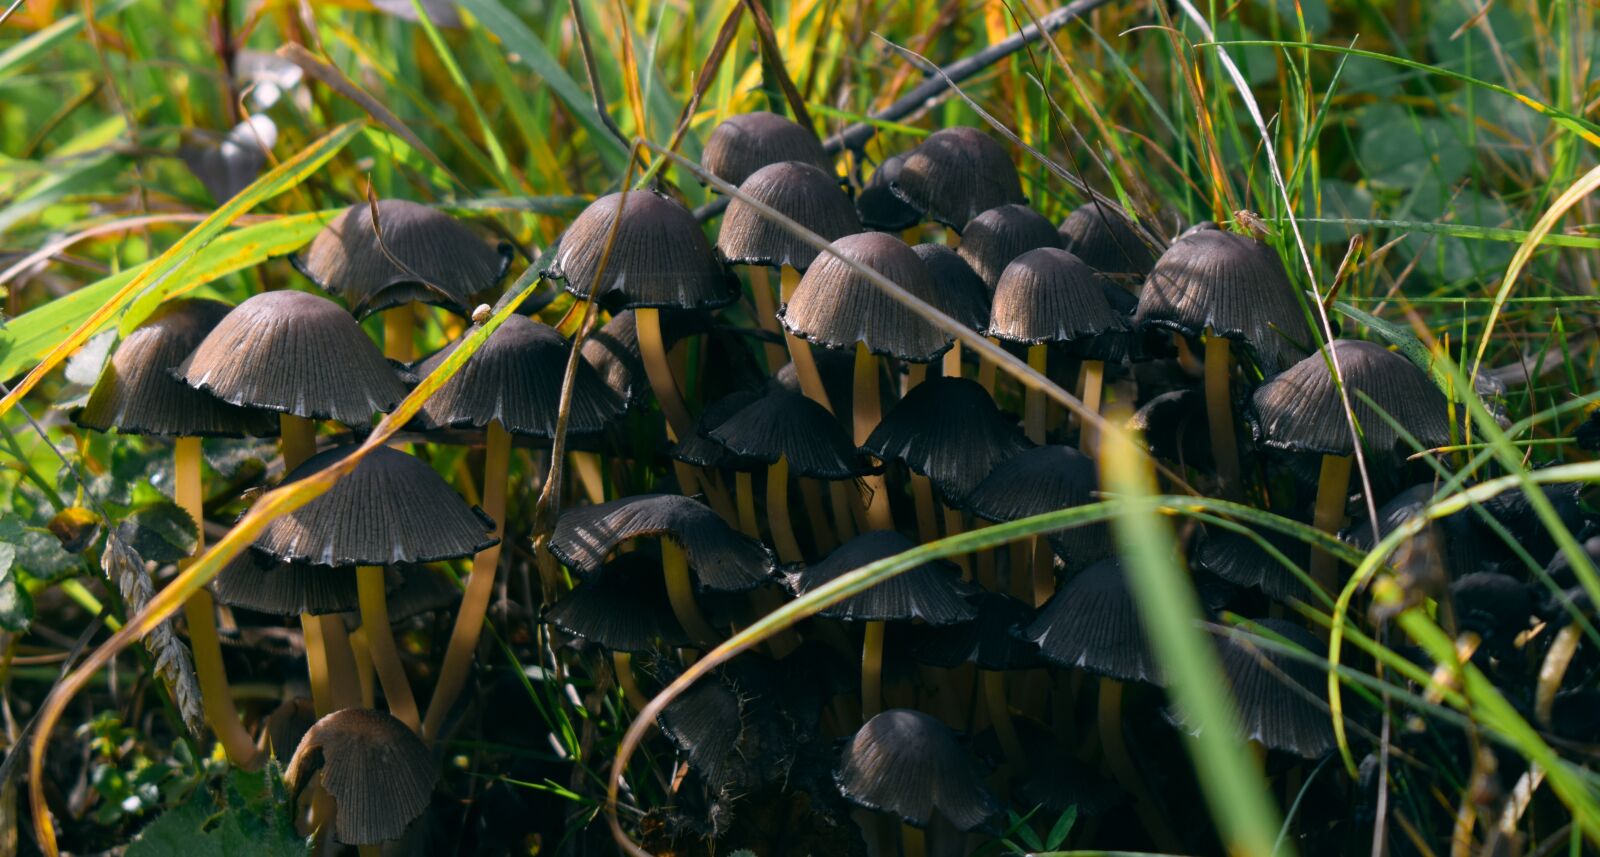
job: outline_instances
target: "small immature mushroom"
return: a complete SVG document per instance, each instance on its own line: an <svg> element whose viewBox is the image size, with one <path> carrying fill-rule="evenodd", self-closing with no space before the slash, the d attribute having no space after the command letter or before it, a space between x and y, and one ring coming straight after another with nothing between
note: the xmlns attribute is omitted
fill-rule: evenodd
<svg viewBox="0 0 1600 857"><path fill-rule="evenodd" d="M1221 666L1231 688L1244 739L1307 759L1318 759L1336 747L1326 697L1327 675L1314 663L1265 647L1259 641L1263 638L1285 643L1315 654L1322 646L1303 628L1283 620L1267 619L1254 623L1260 634L1239 626L1230 630L1221 648Z"/></svg>
<svg viewBox="0 0 1600 857"><path fill-rule="evenodd" d="M1160 256L1141 290L1134 322L1139 329L1161 328L1183 336L1203 338L1205 345L1205 386L1212 444L1219 474L1227 490L1237 493L1241 479L1230 389L1234 357L1231 342L1241 343L1266 376L1278 373L1305 354L1314 339L1288 274L1276 252L1270 246L1246 236L1211 228L1185 232Z"/></svg>
<svg viewBox="0 0 1600 857"><path fill-rule="evenodd" d="M976 590L960 580L955 565L942 560L923 564L898 574L821 611L820 615L852 623L865 622L862 667L862 716L869 717L881 710L882 665L885 623L918 620L930 625L945 625L971 620L976 614L966 597ZM864 533L841 546L825 559L787 575L788 584L798 597L845 574L916 547L909 539L892 530L875 530Z"/></svg>
<svg viewBox="0 0 1600 857"><path fill-rule="evenodd" d="M733 115L722 122L713 131L702 150L701 166L719 179L735 186L742 185L750 176L763 167L785 161L805 163L831 175L833 168L832 160L812 131L778 114L762 111Z"/></svg>
<svg viewBox="0 0 1600 857"><path fill-rule="evenodd" d="M1018 773L1029 770L1028 757L1010 712L1005 676L1006 671L1034 668L1040 662L1033 647L1016 636L1017 629L1031 623L1034 611L1025 603L998 593L983 592L970 599L977 609L973 621L942 627L930 627L920 634L918 642L913 648L913 657L924 663L951 669L969 661L980 670L984 704L1006 759Z"/></svg>
<svg viewBox="0 0 1600 857"><path fill-rule="evenodd" d="M1048 445L1020 451L999 464L965 498L965 505L976 517L995 522L1004 522L1088 504L1095 501L1099 484L1094 461L1070 446ZM1022 594L1036 606L1043 604L1054 591L1054 568L1052 550L1073 569L1104 558L1110 551L1110 538L1104 524L1095 523L1034 537L1032 548L1032 590Z"/></svg>
<svg viewBox="0 0 1600 857"><path fill-rule="evenodd" d="M351 708L322 717L305 733L286 770L285 780L293 792L300 793L316 773L321 772L321 785L334 799L333 833L338 842L359 846L363 855L379 853L378 844L400 838L408 827L427 807L440 773L431 753L411 729L391 715L369 709Z"/></svg>
<svg viewBox="0 0 1600 857"><path fill-rule="evenodd" d="M1073 253L1101 274L1136 281L1141 280L1149 274L1155 262L1155 255L1145 241L1129 223L1121 210L1108 202L1089 202L1075 209L1062 223L1059 229L1064 248Z"/></svg>
<svg viewBox="0 0 1600 857"><path fill-rule="evenodd" d="M968 222L982 212L1003 204L1026 202L1016 168L1003 145L992 137L972 127L956 126L935 131L907 154L891 186L896 195L929 218L943 224L955 235L961 234Z"/></svg>
<svg viewBox="0 0 1600 857"><path fill-rule="evenodd" d="M637 711L649 700L640 689L632 667L632 654L653 651L658 644L673 647L689 646L692 641L675 615L658 557L641 550L617 556L546 609L544 619L562 631L590 642L610 652L617 679L629 704Z"/></svg>
<svg viewBox="0 0 1600 857"><path fill-rule="evenodd" d="M911 391L887 414L860 448L883 461L899 460L916 473L929 477L948 503L962 505L968 495L998 465L1030 445L1013 421L1003 414L979 384L966 378L931 378Z"/></svg>
<svg viewBox="0 0 1600 857"><path fill-rule="evenodd" d="M1061 248L1061 238L1054 225L1046 218L1025 205L1010 203L986 210L974 217L963 229L959 254L979 276L992 294L1004 271L1013 261L1029 251L1041 248Z"/></svg>
<svg viewBox="0 0 1600 857"><path fill-rule="evenodd" d="M1401 453L1402 429L1427 448L1450 442L1448 399L1426 374L1409 361L1377 344L1353 340L1335 340L1328 348L1311 355L1259 387L1252 398L1253 419L1259 441L1268 448L1322 456L1313 525L1335 535L1343 524L1355 440L1351 437L1343 401L1329 366L1330 358L1337 361L1348 399L1366 448L1386 461ZM1327 592L1335 591L1336 562L1332 556L1318 550L1312 557L1311 576Z"/></svg>
<svg viewBox="0 0 1600 857"><path fill-rule="evenodd" d="M1536 586L1498 572L1472 572L1452 582L1449 589L1453 613L1453 631L1458 639L1458 648L1480 649L1496 658L1506 658L1515 654L1517 637L1529 629L1531 617L1539 612L1535 603Z"/></svg>
<svg viewBox="0 0 1600 857"><path fill-rule="evenodd" d="M868 178L855 200L855 206L863 226L871 230L900 233L910 244L914 236L910 233L921 220L921 213L894 194L892 184L897 178L904 162L904 155L893 155L884 159Z"/></svg>

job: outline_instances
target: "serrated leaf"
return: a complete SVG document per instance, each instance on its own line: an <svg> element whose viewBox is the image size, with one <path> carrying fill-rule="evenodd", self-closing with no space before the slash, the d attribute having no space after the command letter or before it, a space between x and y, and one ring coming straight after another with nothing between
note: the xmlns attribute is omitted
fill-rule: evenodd
<svg viewBox="0 0 1600 857"><path fill-rule="evenodd" d="M17 547L17 563L32 576L41 580L52 581L59 579L62 575L79 568L79 559L63 549L60 542L48 532L38 529L26 529L15 543Z"/></svg>
<svg viewBox="0 0 1600 857"><path fill-rule="evenodd" d="M158 563L174 563L191 556L197 546L199 534L197 524L186 510L169 501L160 501L143 507L133 513L118 526L119 536L130 545L146 560Z"/></svg>
<svg viewBox="0 0 1600 857"><path fill-rule="evenodd" d="M19 570L15 565L17 549L13 544L0 542L0 627L10 632L19 633L26 631L33 616L33 605L31 597L18 576Z"/></svg>
<svg viewBox="0 0 1600 857"><path fill-rule="evenodd" d="M296 835L288 810L288 798L282 786L281 772L274 761L267 769L252 773L230 769L223 786L223 800L219 803L211 789L202 789L146 826L127 848L126 857L229 857L248 854L254 857L304 857L309 851L309 842Z"/></svg>

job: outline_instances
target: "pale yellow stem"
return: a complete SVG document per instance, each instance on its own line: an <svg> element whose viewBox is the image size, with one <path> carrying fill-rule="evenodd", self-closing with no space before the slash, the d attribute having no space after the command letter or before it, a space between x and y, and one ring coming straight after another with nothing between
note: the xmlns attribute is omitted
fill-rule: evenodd
<svg viewBox="0 0 1600 857"><path fill-rule="evenodd" d="M782 335L783 329L777 318L777 308L775 295L770 280L769 268L765 266L749 267L749 280L759 326L764 331L777 335ZM763 346L767 362L768 373L774 375L784 366L788 359L787 351L784 345L777 342L766 342Z"/></svg>
<svg viewBox="0 0 1600 857"><path fill-rule="evenodd" d="M635 309L636 326L641 360L644 364L649 382L670 428L673 440L690 436L694 422L683 400L669 365L660 323L660 310L652 307L640 307Z"/></svg>
<svg viewBox="0 0 1600 857"><path fill-rule="evenodd" d="M853 391L853 405L854 441L857 446L862 446L881 420L881 403L878 358L862 343L856 343ZM893 521L889 503L886 481L882 474L871 474L863 479L865 489L868 495L865 499L868 524L873 529L893 530Z"/></svg>
<svg viewBox="0 0 1600 857"><path fill-rule="evenodd" d="M826 408L831 414L835 412L830 401L812 353L810 344L803 339L785 331L785 337L790 357L795 364L797 376L804 395ZM784 266L781 270L782 298L785 304L789 303L800 280L800 273L792 267Z"/></svg>
<svg viewBox="0 0 1600 857"><path fill-rule="evenodd" d="M949 378L962 378L962 344L958 339L942 357L942 376Z"/></svg>
<svg viewBox="0 0 1600 857"><path fill-rule="evenodd" d="M719 636L702 614L695 599L687 559L681 547L664 537L660 542L663 569L670 602L675 616L693 641L704 644L716 641Z"/></svg>
<svg viewBox="0 0 1600 857"><path fill-rule="evenodd" d="M376 707L376 696L375 667L373 662L365 628L359 627L349 633L349 638L353 657L355 662L360 692L361 707L371 709Z"/></svg>
<svg viewBox="0 0 1600 857"><path fill-rule="evenodd" d="M567 458L578 476L586 497L592 503L597 505L605 502L605 483L598 454L584 451L570 451Z"/></svg>
<svg viewBox="0 0 1600 857"><path fill-rule="evenodd" d="M384 346L383 350L385 357L403 363L410 363L416 358L414 345L416 322L416 313L412 304L408 303L403 305L384 310L382 316L384 331Z"/></svg>
<svg viewBox="0 0 1600 857"><path fill-rule="evenodd" d="M1235 436L1230 387L1233 363L1229 339L1207 334L1205 338L1204 386L1212 448L1218 474L1222 481L1224 497L1242 497L1241 471Z"/></svg>
<svg viewBox="0 0 1600 857"><path fill-rule="evenodd" d="M1552 641L1540 669L1535 697L1535 714L1540 724L1550 728L1556 696L1563 682L1564 677L1581 641L1581 627L1574 622L1561 628Z"/></svg>
<svg viewBox="0 0 1600 857"><path fill-rule="evenodd" d="M925 857L927 848L925 831L908 824L901 823L901 843L902 857Z"/></svg>
<svg viewBox="0 0 1600 857"><path fill-rule="evenodd" d="M817 480L806 478L798 479L805 513L810 524L814 542L818 555L827 555L839 544L829 521L823 503L821 486Z"/></svg>
<svg viewBox="0 0 1600 857"><path fill-rule="evenodd" d="M862 718L864 722L882 711L882 678L885 623L881 621L870 621L865 624L861 673Z"/></svg>
<svg viewBox="0 0 1600 857"><path fill-rule="evenodd" d="M292 471L316 453L316 428L314 423L307 419L287 414L280 414L280 447L285 466L285 473Z"/></svg>
<svg viewBox="0 0 1600 857"><path fill-rule="evenodd" d="M362 624L379 682L383 689L390 713L414 731L421 733L421 718L395 642L387 608L383 568L379 566L360 566L357 570L358 591L361 609Z"/></svg>
<svg viewBox="0 0 1600 857"><path fill-rule="evenodd" d="M735 494L737 506L738 529L745 535L757 541L761 541L761 534L754 497L753 476L749 471L742 470L735 473Z"/></svg>
<svg viewBox="0 0 1600 857"><path fill-rule="evenodd" d="M325 615L316 617L320 625L327 665L330 696L333 710L358 707L360 703L360 686L354 659L344 621L337 615Z"/></svg>
<svg viewBox="0 0 1600 857"><path fill-rule="evenodd" d="M643 693L639 686L631 665L631 653L619 651L612 651L612 663L617 682L627 705L636 713L648 703L649 697Z"/></svg>
<svg viewBox="0 0 1600 857"><path fill-rule="evenodd" d="M1013 721L1006 693L1006 673L998 671L980 670L985 705L993 727L1006 759L1013 769L1013 774L1019 775L1027 770L1027 759Z"/></svg>
<svg viewBox="0 0 1600 857"><path fill-rule="evenodd" d="M936 505L931 482L927 477L912 473L910 480L915 507L919 539L925 544L939 539Z"/></svg>
<svg viewBox="0 0 1600 857"><path fill-rule="evenodd" d="M859 504L855 502L848 483L841 481L832 481L828 483L830 500L835 526L838 532L838 537L841 542L847 541L855 536L860 529L857 518L862 517Z"/></svg>
<svg viewBox="0 0 1600 857"><path fill-rule="evenodd" d="M1025 388L1024 399L1024 433L1032 443L1041 445L1046 442L1046 398L1041 388L1029 385ZM1048 353L1046 344L1033 344L1027 348L1027 362L1030 368L1042 374L1046 374Z"/></svg>
<svg viewBox="0 0 1600 857"><path fill-rule="evenodd" d="M1151 795L1130 754L1125 743L1121 717L1123 690L1121 682L1102 677L1099 684L1098 723L1105 760L1114 778L1133 799L1136 812L1150 835L1163 852L1182 853L1182 846Z"/></svg>
<svg viewBox="0 0 1600 857"><path fill-rule="evenodd" d="M320 719L333 711L331 692L324 644L322 638L320 618L310 614L301 614L302 632L305 646L309 680L314 713Z"/></svg>
<svg viewBox="0 0 1600 857"><path fill-rule="evenodd" d="M943 507L944 533L947 538L965 533L965 523L962 511L957 508L947 506ZM972 581L972 565L969 553L963 553L949 558L960 568L963 580Z"/></svg>
<svg viewBox="0 0 1600 857"><path fill-rule="evenodd" d="M1099 413L1104 383L1104 362L1096 360L1084 360L1081 369L1081 399L1086 409ZM1094 456L1098 447L1098 439L1095 426L1085 422L1080 430L1079 447L1086 455Z"/></svg>
<svg viewBox="0 0 1600 857"><path fill-rule="evenodd" d="M785 564L798 563L804 559L794 533L789 504L789 465L786 457L780 456L777 461L770 465L767 472L767 513L773 541L779 560Z"/></svg>
<svg viewBox="0 0 1600 857"><path fill-rule="evenodd" d="M1055 593L1054 565L1054 555L1048 537L1044 536L1034 536L1032 540L1032 602L1035 607L1041 607Z"/></svg>
<svg viewBox="0 0 1600 857"><path fill-rule="evenodd" d="M998 364L992 360L984 357L980 354L978 358L979 362L977 377L978 382L993 399L998 379ZM993 337L989 337L990 341L998 346L998 340Z"/></svg>
<svg viewBox="0 0 1600 857"><path fill-rule="evenodd" d="M1335 536L1343 525L1348 494L1352 463L1352 457L1324 455L1321 462L1313 524L1317 529ZM1309 570L1312 578L1324 591L1331 594L1339 591L1337 576L1338 563L1334 556L1319 550L1313 550Z"/></svg>

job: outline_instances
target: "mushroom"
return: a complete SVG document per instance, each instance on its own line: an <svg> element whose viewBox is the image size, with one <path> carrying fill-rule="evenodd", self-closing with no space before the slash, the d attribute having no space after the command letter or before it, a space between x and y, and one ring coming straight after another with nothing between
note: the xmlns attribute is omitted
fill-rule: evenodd
<svg viewBox="0 0 1600 857"><path fill-rule="evenodd" d="M899 460L914 472L929 477L946 502L958 506L988 476L998 463L1031 446L1012 420L1004 415L978 383L965 378L931 378L911 391L878 424L860 448L884 461Z"/></svg>
<svg viewBox="0 0 1600 857"><path fill-rule="evenodd" d="M180 299L164 303L119 345L74 420L81 426L103 432L114 428L122 434L173 438L174 499L196 524L196 553L204 547L204 489L201 466L203 437L274 434L276 421L269 412L228 404L192 388L171 374L230 311L227 305L211 300ZM259 762L259 752L239 721L224 667L211 595L202 590L186 601L184 607L206 721L232 762L248 768Z"/></svg>
<svg viewBox="0 0 1600 857"><path fill-rule="evenodd" d="M278 131L275 123L265 113L258 113L237 124L225 135L185 143L179 147L179 157L206 189L215 203L220 204L231 199L257 179L277 139Z"/></svg>
<svg viewBox="0 0 1600 857"><path fill-rule="evenodd" d="M661 559L648 553L637 551L616 556L546 609L544 619L564 631L610 651L618 683L626 700L637 712L649 699L641 691L632 668L632 654L652 651L657 643L675 647L687 646L692 642L675 615L661 570Z"/></svg>
<svg viewBox="0 0 1600 857"><path fill-rule="evenodd" d="M893 192L913 208L947 227L947 244L956 244L967 223L981 212L1008 203L1025 203L1017 170L1005 148L992 137L972 127L956 126L935 131L906 155L899 173L891 182Z"/></svg>
<svg viewBox="0 0 1600 857"><path fill-rule="evenodd" d="M631 309L617 313L585 338L580 349L583 357L601 376L607 385L629 407L644 401L650 388L640 351L635 313ZM661 313L663 346L669 350L681 339L709 331L711 318L708 313L697 311L667 311Z"/></svg>
<svg viewBox="0 0 1600 857"><path fill-rule="evenodd" d="M1039 248L1061 248L1061 237L1052 223L1042 215L1022 204L1008 203L981 212L963 228L959 255L980 277L992 295L1006 267L1023 254Z"/></svg>
<svg viewBox="0 0 1600 857"><path fill-rule="evenodd" d="M1314 663L1260 645L1261 639L1314 653L1320 645L1307 630L1284 620L1267 619L1230 629L1221 644L1220 663L1231 690L1243 738L1271 750L1283 751L1306 759L1318 759L1336 747L1326 696L1327 678L1325 672ZM1184 722L1183 712L1174 711L1176 721Z"/></svg>
<svg viewBox="0 0 1600 857"><path fill-rule="evenodd" d="M288 765L284 779L296 795L320 772L321 786L334 800L334 818L318 820L331 823L334 836L339 842L357 846L363 856L380 854L379 843L400 838L408 826L428 807L439 773L432 755L417 735L392 715L369 709L344 709L322 717L305 733Z"/></svg>
<svg viewBox="0 0 1600 857"><path fill-rule="evenodd" d="M980 672L984 704L1007 762L1019 773L1029 770L1027 756L1013 720L1007 698L1006 671L1034 668L1039 663L1034 647L1016 637L1015 630L1032 622L1034 610L1025 603L998 593L983 592L971 598L977 613L972 621L943 627L931 627L922 633L912 651L918 661L949 669L965 663L973 663Z"/></svg>
<svg viewBox="0 0 1600 857"><path fill-rule="evenodd" d="M740 186L752 175L765 166L782 162L801 162L831 175L833 168L832 159L812 131L778 114L763 111L733 115L720 123L708 138L701 155L701 166L708 172L731 185Z"/></svg>
<svg viewBox="0 0 1600 857"><path fill-rule="evenodd" d="M1311 603L1311 592L1304 582L1278 558L1249 536L1232 530L1209 528L1194 553L1192 561L1195 568L1211 573L1235 585L1259 589L1269 597L1280 602L1297 601ZM1304 542L1269 530L1259 536L1280 555L1302 569L1308 567L1311 550Z"/></svg>
<svg viewBox="0 0 1600 857"><path fill-rule="evenodd" d="M915 242L917 226L921 219L920 211L899 198L891 189L904 163L904 155L893 155L884 159L866 180L855 200L856 210L864 227L877 231L900 233L903 240L910 244Z"/></svg>
<svg viewBox="0 0 1600 857"><path fill-rule="evenodd" d="M1098 490L1095 463L1079 451L1066 446L1050 445L1021 450L992 468L988 476L964 497L965 507L977 517L998 523L1092 503ZM1032 537L1031 591L1019 586L1028 576L1019 574L1013 582L1013 594L1038 607L1054 593L1054 554L1058 554L1073 569L1103 558L1110 552L1110 536L1103 524L1091 524ZM1026 556L1030 553L1013 544L1014 556Z"/></svg>
<svg viewBox="0 0 1600 857"><path fill-rule="evenodd" d="M983 280L957 251L941 244L921 243L911 247L923 261L933 278L937 298L929 302L970 329L983 331L987 326L990 310L990 294ZM947 377L961 377L961 340L955 340L943 359L942 373Z"/></svg>
<svg viewBox="0 0 1600 857"><path fill-rule="evenodd" d="M1130 222L1126 213L1118 206L1104 200L1087 202L1072 211L1059 227L1064 247L1101 274L1133 282L1142 281L1150 272L1155 262L1155 255Z"/></svg>

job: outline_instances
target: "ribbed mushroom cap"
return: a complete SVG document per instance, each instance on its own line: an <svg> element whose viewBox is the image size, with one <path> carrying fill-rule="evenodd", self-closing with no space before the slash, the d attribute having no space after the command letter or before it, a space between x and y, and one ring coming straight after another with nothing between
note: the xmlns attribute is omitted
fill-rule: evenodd
<svg viewBox="0 0 1600 857"><path fill-rule="evenodd" d="M926 828L936 812L963 831L978 828L1004 807L986 785L986 774L959 744L955 732L931 715L908 709L890 709L871 718L852 738L844 750L834 776L841 793L850 802L870 810L890 814L915 827Z"/></svg>
<svg viewBox="0 0 1600 857"><path fill-rule="evenodd" d="M1205 469L1212 465L1204 392L1191 387L1165 392L1152 398L1140 407L1126 423L1126 429L1140 433L1154 456L1171 461L1180 461L1189 466Z"/></svg>
<svg viewBox="0 0 1600 857"><path fill-rule="evenodd" d="M771 580L775 559L763 545L733 530L705 504L680 495L644 494L596 505L575 507L564 512L558 519L547 549L566 566L586 577L599 569L607 556L626 540L652 537L668 539L683 549L699 591L747 591Z"/></svg>
<svg viewBox="0 0 1600 857"><path fill-rule="evenodd" d="M982 279L958 252L943 244L921 243L912 247L927 267L932 276L937 296L928 302L973 330L982 330L988 325L990 309L990 294Z"/></svg>
<svg viewBox="0 0 1600 857"><path fill-rule="evenodd" d="M359 610L358 584L353 569L320 567L304 563L284 563L248 548L223 568L211 585L217 602L274 616L320 615Z"/></svg>
<svg viewBox="0 0 1600 857"><path fill-rule="evenodd" d="M833 169L832 161L813 132L782 116L770 112L759 111L730 116L714 129L702 150L701 167L727 183L739 186L764 166L787 161L802 162L830 174Z"/></svg>
<svg viewBox="0 0 1600 857"><path fill-rule="evenodd" d="M331 419L354 426L369 424L374 413L390 411L407 393L399 375L353 318L334 302L305 292L283 290L257 294L232 309L205 338L180 371L185 382L230 404L282 412L310 419Z"/></svg>
<svg viewBox="0 0 1600 857"><path fill-rule="evenodd" d="M1280 601L1298 600L1311 604L1311 593L1304 583L1273 556L1248 536L1230 530L1218 529L1208 530L1192 558L1195 566L1235 585L1259 589L1271 598ZM1303 542L1275 532L1262 532L1261 536L1288 559L1303 570L1309 567L1310 548Z"/></svg>
<svg viewBox="0 0 1600 857"><path fill-rule="evenodd" d="M297 792L306 787L313 772L322 771L321 784L335 799L334 833L339 842L354 845L376 844L401 837L408 825L425 811L440 773L431 753L419 737L392 715L371 709L347 708L322 717L306 732L287 768L285 780Z"/></svg>
<svg viewBox="0 0 1600 857"><path fill-rule="evenodd" d="M1310 759L1320 758L1336 746L1326 700L1326 674L1318 666L1260 646L1259 637L1243 628L1233 628L1221 648L1221 664L1232 690L1243 736L1266 747ZM1257 622L1268 638L1274 635L1313 654L1325 649L1309 632L1287 621L1270 619Z"/></svg>
<svg viewBox="0 0 1600 857"><path fill-rule="evenodd" d="M1271 247L1247 236L1215 229L1187 231L1160 256L1142 288L1134 321L1139 328L1160 327L1196 337L1207 331L1245 344L1266 375L1277 373L1305 355L1314 341L1282 261Z"/></svg>
<svg viewBox="0 0 1600 857"><path fill-rule="evenodd" d="M856 450L836 418L820 405L803 395L774 384L763 395L748 402L735 413L710 430L709 436L735 454L773 464L781 457L788 458L791 476L830 480L848 479L868 471Z"/></svg>
<svg viewBox="0 0 1600 857"><path fill-rule="evenodd" d="M740 191L780 212L828 241L862 231L853 205L834 176L810 164L792 161L764 165L739 186ZM781 266L785 265L801 270L808 268L819 253L816 249L741 199L733 198L724 214L716 246L729 264Z"/></svg>
<svg viewBox="0 0 1600 857"><path fill-rule="evenodd" d="M1155 255L1125 218L1108 204L1097 205L1091 201L1075 209L1060 226L1059 231L1065 247L1101 274L1146 277L1155 264Z"/></svg>
<svg viewBox="0 0 1600 857"><path fill-rule="evenodd" d="M278 137L277 125L265 113L257 113L236 125L225 135L185 143L180 146L179 157L207 190L214 201L220 204L234 197L258 177Z"/></svg>
<svg viewBox="0 0 1600 857"><path fill-rule="evenodd" d="M1025 203L1017 170L1005 148L999 141L973 127L957 126L934 132L907 155L891 187L901 199L933 220L959 231L980 213L1006 203Z"/></svg>
<svg viewBox="0 0 1600 857"><path fill-rule="evenodd" d="M916 225L921 219L921 211L909 205L892 191L892 184L898 176L904 161L904 155L895 155L887 158L871 173L855 200L856 209L863 225L869 229L892 232L898 232Z"/></svg>
<svg viewBox="0 0 1600 857"><path fill-rule="evenodd" d="M710 678L696 683L666 706L657 719L662 732L695 771L716 788L728 781L731 767L737 764L736 755L744 730L739 695L723 681Z"/></svg>
<svg viewBox="0 0 1600 857"><path fill-rule="evenodd" d="M493 525L481 511L469 506L430 466L416 457L385 447L370 450L352 472L337 481L332 488L300 508L270 522L255 543L258 549L278 559L327 566L388 565L429 562L472 555L494 544ZM286 484L311 476L341 462L359 447L351 444L317 454L286 476Z"/></svg>
<svg viewBox="0 0 1600 857"><path fill-rule="evenodd" d="M960 580L956 567L940 559L911 568L821 611L821 615L850 622L871 621L903 621L918 619L930 625L944 625L971 620L977 614L966 598L976 590ZM824 559L786 576L789 587L799 596L854 570L914 548L915 544L896 531L873 530L859 535L837 548Z"/></svg>
<svg viewBox="0 0 1600 857"><path fill-rule="evenodd" d="M635 404L647 398L651 391L640 354L636 318L631 309L616 314L585 339L580 351L585 360L599 372L604 382L627 405ZM669 349L680 339L709 329L710 319L707 313L693 311L662 311L661 316L663 343Z"/></svg>
<svg viewBox="0 0 1600 857"><path fill-rule="evenodd" d="M343 298L357 316L413 302L433 304L463 315L470 309L472 296L494 288L503 276L510 262L509 245L497 251L455 218L432 207L401 199L379 200L377 230L373 227L372 206L363 202L344 210L322 229L302 254L291 255L291 262L308 278L330 294Z"/></svg>
<svg viewBox="0 0 1600 857"><path fill-rule="evenodd" d="M1059 445L1046 445L1021 450L993 467L988 476L965 496L965 507L976 516L988 521L1005 522L1095 502L1098 485L1095 462L1076 449ZM1055 552L1073 568L1105 557L1110 548L1109 534L1104 523L1094 523L1054 532L1049 535Z"/></svg>
<svg viewBox="0 0 1600 857"><path fill-rule="evenodd" d="M825 254L806 271L791 299L778 312L784 326L790 333L827 348L854 350L857 343L864 343L871 352L912 362L931 362L948 349L953 339L880 289L870 280L834 254ZM930 273L917 254L895 236L880 232L867 232L840 238L832 244L837 253L877 272L925 302L936 301L937 289Z"/></svg>
<svg viewBox="0 0 1600 857"><path fill-rule="evenodd" d="M618 556L545 610L545 619L566 632L609 650L627 652L652 651L658 640L666 646L682 646L691 642L672 611L658 557L650 552L636 551Z"/></svg>
<svg viewBox="0 0 1600 857"><path fill-rule="evenodd" d="M290 756L316 721L312 700L302 697L296 697L282 701L267 717L263 729L265 742L263 746L273 757L281 760Z"/></svg>
<svg viewBox="0 0 1600 857"><path fill-rule="evenodd" d="M1038 657L1032 645L1019 639L1014 632L1032 622L1034 610L1020 601L998 593L981 592L970 599L977 613L973 620L948 626L918 628L917 639L910 652L919 663L950 669L970 661L982 669L997 671L1031 668L1038 665Z"/></svg>
<svg viewBox="0 0 1600 857"><path fill-rule="evenodd" d="M1036 620L1022 631L1022 638L1038 646L1042 657L1059 666L1081 669L1118 680L1163 684L1157 662L1143 631L1138 608L1119 561L1114 558L1097 562L1070 577L1040 609Z"/></svg>
<svg viewBox="0 0 1600 857"><path fill-rule="evenodd" d="M1403 357L1371 342L1337 339L1331 344L1351 404L1369 450L1385 455L1401 453L1402 437L1382 414L1386 414L1426 448L1450 442L1448 403L1443 393L1422 370ZM1258 441L1269 448L1334 455L1353 455L1354 447L1342 403L1324 354L1318 352L1264 383L1251 397Z"/></svg>
<svg viewBox="0 0 1600 857"><path fill-rule="evenodd" d="M678 440L668 452L674 459L702 467L716 468L725 467L743 470L760 470L761 464L738 455L710 436L710 432L747 405L757 400L761 394L755 390L746 389L737 391L711 402L696 419L693 429L687 436Z"/></svg>
<svg viewBox="0 0 1600 857"><path fill-rule="evenodd" d="M498 327L457 373L424 404L420 417L426 426L483 429L492 421L499 421L510 433L545 438L554 437L564 376L570 344L557 330L524 316L512 314ZM622 415L623 403L586 361L578 362L567 426L569 432L590 433L605 429ZM455 351L469 332L418 364L413 371L421 378L431 373Z"/></svg>
<svg viewBox="0 0 1600 857"><path fill-rule="evenodd" d="M74 418L79 425L102 432L115 428L121 433L161 436L268 436L277 432L277 419L272 413L231 405L188 386L172 374L230 310L227 305L212 300L180 299L163 303L151 317L118 345L81 411Z"/></svg>
<svg viewBox="0 0 1600 857"><path fill-rule="evenodd" d="M1005 268L995 287L987 333L1005 341L1030 344L1072 343L1086 347L1092 354L1091 359L1119 360L1126 350L1127 319L1107 301L1107 288L1115 288L1071 252L1054 248L1042 248L1021 254Z"/></svg>
<svg viewBox="0 0 1600 857"><path fill-rule="evenodd" d="M959 254L980 277L991 294L1006 268L1021 255L1037 248L1061 248L1061 238L1054 225L1044 216L1022 204L1005 204L982 212L972 219L962 231Z"/></svg>
<svg viewBox="0 0 1600 857"><path fill-rule="evenodd" d="M1030 445L1014 422L1000 411L983 387L968 378L929 378L917 386L888 412L861 448L884 461L900 460L913 471L930 479L949 502L959 504L999 464Z"/></svg>
<svg viewBox="0 0 1600 857"><path fill-rule="evenodd" d="M739 298L738 281L724 269L692 213L673 199L653 191L639 190L609 194L590 204L569 227L555 253L555 262L546 274L564 280L568 291L581 298L591 296L611 306L701 309L724 307ZM622 212L602 275L600 267L620 204Z"/></svg>

